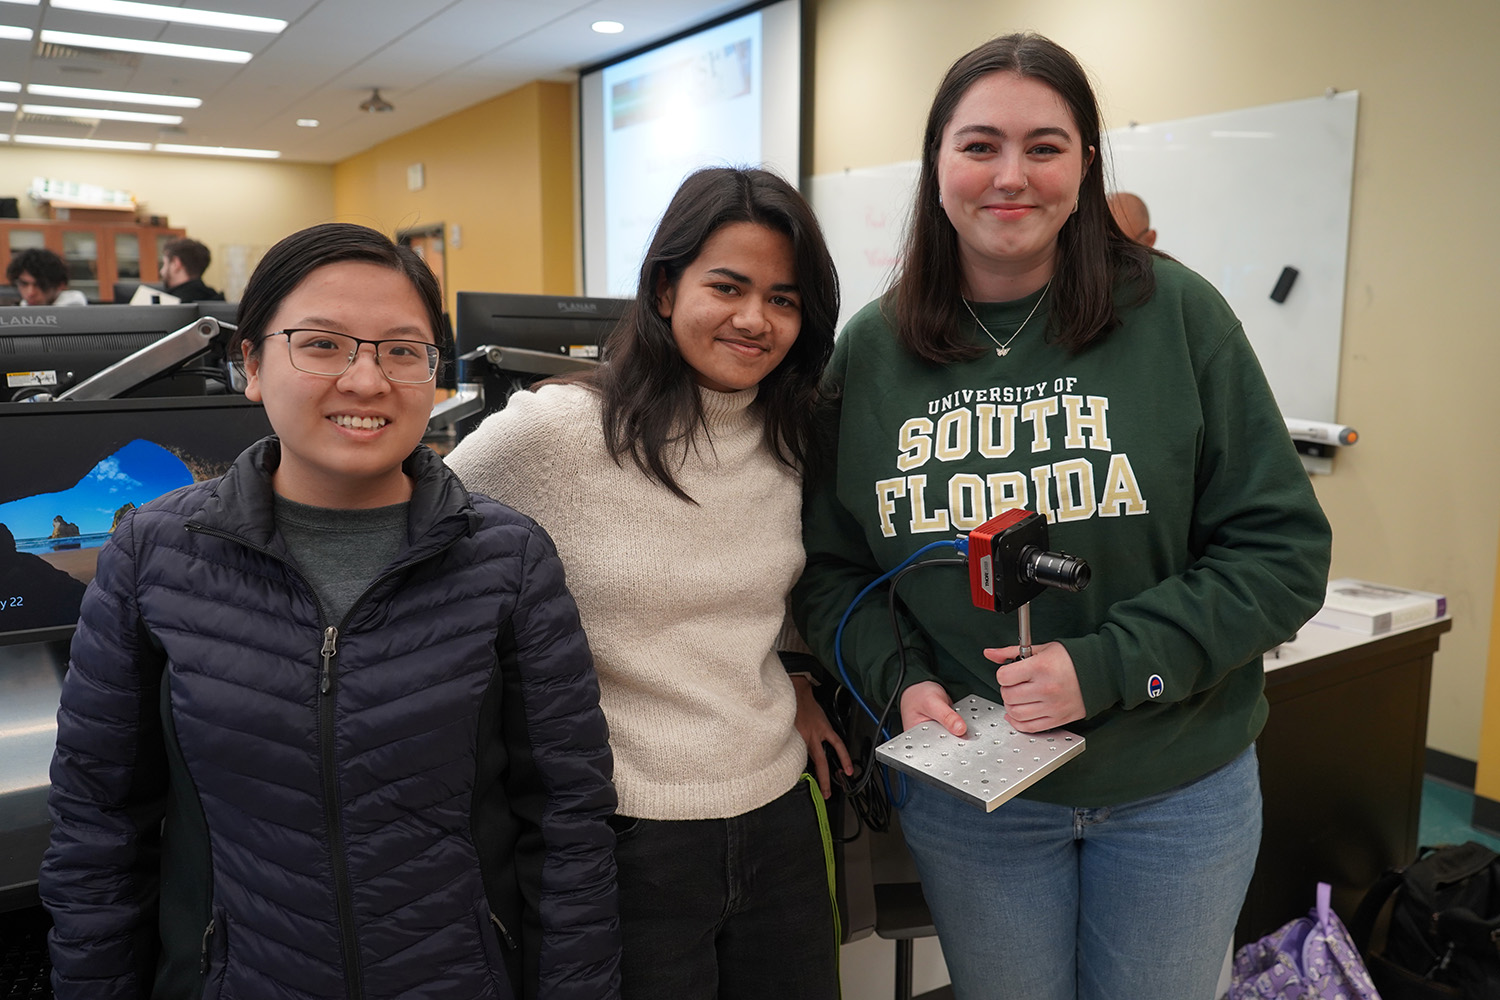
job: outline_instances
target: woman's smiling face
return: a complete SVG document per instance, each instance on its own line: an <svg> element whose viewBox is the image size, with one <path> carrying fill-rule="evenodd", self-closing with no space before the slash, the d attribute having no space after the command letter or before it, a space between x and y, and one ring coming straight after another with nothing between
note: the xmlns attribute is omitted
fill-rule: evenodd
<svg viewBox="0 0 1500 1000"><path fill-rule="evenodd" d="M275 492L289 499L316 506L353 509L388 505L410 499L410 483L400 467L421 441L435 398L435 381L413 384L390 381L377 366L373 345L361 344L353 364L340 376L311 375L292 366L287 339L277 331L310 327L367 340L399 339L435 343L427 311L412 281L399 270L369 262L345 261L317 267L282 300L256 355L246 345L247 397L263 403L272 426L281 441L281 464L274 476Z"/></svg>
<svg viewBox="0 0 1500 1000"><path fill-rule="evenodd" d="M1062 97L1045 82L1006 71L982 76L965 93L944 129L935 167L943 209L958 235L960 261L969 287L980 274L1040 270L1049 277L1059 231L1077 206L1081 182L1095 155L1093 147L1081 146L1078 127Z"/></svg>
<svg viewBox="0 0 1500 1000"><path fill-rule="evenodd" d="M674 285L661 284L656 303L660 315L669 320L676 346L700 385L723 393L754 387L781 363L797 338L801 325L801 301L797 286L792 242L785 234L755 223L741 222L726 224L713 233Z"/></svg>

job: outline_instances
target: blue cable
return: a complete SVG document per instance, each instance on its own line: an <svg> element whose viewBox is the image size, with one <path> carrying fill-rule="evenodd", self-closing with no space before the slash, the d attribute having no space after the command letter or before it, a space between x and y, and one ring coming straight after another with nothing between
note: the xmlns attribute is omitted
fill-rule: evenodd
<svg viewBox="0 0 1500 1000"><path fill-rule="evenodd" d="M957 539L932 542L915 551L898 565L878 577L858 593L844 613L836 630L834 648L836 665L842 681L859 705L879 728L882 740L888 740L892 737L881 723L881 718L864 702L850 678L843 662L841 647L842 634L849 619L855 609L868 594L929 551L940 548L951 548L966 557L968 553L968 536L961 536Z"/></svg>

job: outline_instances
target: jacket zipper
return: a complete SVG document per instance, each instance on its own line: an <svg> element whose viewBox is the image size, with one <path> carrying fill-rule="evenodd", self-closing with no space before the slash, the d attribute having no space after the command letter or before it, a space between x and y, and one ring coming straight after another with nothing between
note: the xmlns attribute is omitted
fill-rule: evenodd
<svg viewBox="0 0 1500 1000"><path fill-rule="evenodd" d="M335 700L332 696L334 687L334 661L337 655L338 626L326 626L320 652L322 664L320 681L319 716L320 769L322 781L326 823L329 834L340 942L345 969L346 992L351 997L362 997L361 971L352 908L352 891L348 871L339 805L334 744Z"/></svg>
<svg viewBox="0 0 1500 1000"><path fill-rule="evenodd" d="M210 963L210 944L215 928L215 920L211 919L207 925L202 938L200 969L200 978L207 975Z"/></svg>
<svg viewBox="0 0 1500 1000"><path fill-rule="evenodd" d="M346 973L346 995L357 1000L363 996L361 969L353 917L352 896L340 814L333 737L335 701L337 642L340 627L348 622L368 594L388 578L413 566L441 555L458 542L456 537L420 559L403 563L374 579L350 606L339 626L325 626L320 650L319 713L320 776L322 781L326 824L329 830L331 860L333 869L341 951ZM317 605L320 622L327 620L326 610L317 594L294 565L275 553L240 536L189 521L185 528L234 542L277 561L302 580ZM509 945L514 948L514 940L502 924L491 914ZM203 966L207 968L207 940L214 930L212 921L205 935Z"/></svg>
<svg viewBox="0 0 1500 1000"><path fill-rule="evenodd" d="M504 924L494 912L490 910L489 918L498 931L507 947L514 951L517 947L516 942Z"/></svg>

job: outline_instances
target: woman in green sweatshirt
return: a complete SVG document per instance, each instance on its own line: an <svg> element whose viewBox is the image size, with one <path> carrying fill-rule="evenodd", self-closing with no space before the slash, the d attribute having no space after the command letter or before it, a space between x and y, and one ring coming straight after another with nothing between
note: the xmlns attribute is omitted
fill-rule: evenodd
<svg viewBox="0 0 1500 1000"><path fill-rule="evenodd" d="M1205 279L1122 234L1107 210L1098 107L1083 70L1068 52L1035 34L992 40L953 64L930 109L909 243L892 290L855 316L840 338L827 377L838 399L827 415L838 458L811 485L804 516L808 565L792 599L801 630L830 664L840 617L862 589L927 543L966 533L1007 508L1027 508L1047 517L1051 546L1089 561L1094 582L1080 594L1048 592L1033 603L1034 655L1018 660L1016 618L972 607L962 567L925 569L902 585L905 675L883 597L858 605L842 634L842 657L866 703L882 704L898 691L902 729L930 720L964 733L951 702L972 693L1005 704L1011 725L1025 733L1065 726L1087 737L1087 751L988 815L931 786L913 786L901 816L959 998L1210 998L1256 858L1261 804L1253 742L1266 718L1261 653L1292 634L1321 604L1331 535L1237 318Z"/></svg>

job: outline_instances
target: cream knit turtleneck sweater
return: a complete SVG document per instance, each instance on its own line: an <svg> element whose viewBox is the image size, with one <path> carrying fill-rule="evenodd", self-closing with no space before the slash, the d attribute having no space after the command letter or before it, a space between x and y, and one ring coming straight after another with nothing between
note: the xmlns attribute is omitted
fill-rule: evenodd
<svg viewBox="0 0 1500 1000"><path fill-rule="evenodd" d="M803 567L799 477L767 452L753 388L732 394L701 390L709 435L700 431L675 478L698 505L685 502L642 474L628 455L618 466L604 447L598 396L580 386L553 386L516 394L457 447L448 462L469 488L507 503L540 523L556 542L596 663L614 758L620 813L635 817L676 820L731 817L763 805L792 788L805 764L805 748L793 725L796 696L775 652L785 616L785 596Z"/></svg>

